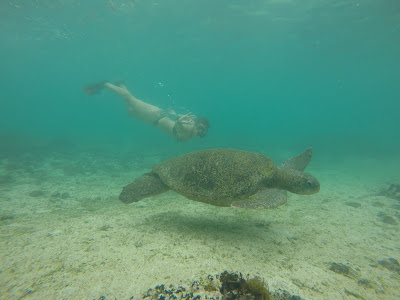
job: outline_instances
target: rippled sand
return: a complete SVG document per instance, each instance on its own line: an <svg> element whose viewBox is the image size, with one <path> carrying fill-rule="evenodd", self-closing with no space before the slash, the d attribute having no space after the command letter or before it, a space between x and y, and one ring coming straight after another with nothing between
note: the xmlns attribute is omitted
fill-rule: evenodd
<svg viewBox="0 0 400 300"><path fill-rule="evenodd" d="M126 299L132 296L139 297L148 289L160 284L188 282L226 270L261 276L268 283L270 290L283 289L307 299L352 299L357 296L366 299L400 299L400 271L383 263L391 257L400 261L400 201L377 195L391 183L400 183L400 176L395 167L400 165L400 160L392 158L385 161L368 158L349 157L341 160L320 157L312 162L308 170L320 180L322 189L319 194L308 196L290 195L288 203L274 210L245 210L215 207L189 200L171 191L127 206L119 202L118 195L123 187L164 157L153 155L126 163L114 157L99 157L89 153L75 156L53 155L38 159L29 156L24 163L3 159L0 165L1 268L0 279L0 298L8 299L97 299L103 296L112 299Z"/></svg>

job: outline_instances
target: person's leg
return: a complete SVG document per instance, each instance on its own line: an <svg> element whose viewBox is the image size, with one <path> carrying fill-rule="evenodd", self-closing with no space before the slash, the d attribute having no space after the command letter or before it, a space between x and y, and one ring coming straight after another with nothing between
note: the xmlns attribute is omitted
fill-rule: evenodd
<svg viewBox="0 0 400 300"><path fill-rule="evenodd" d="M115 85L110 83L105 83L105 87L114 92L118 95L125 101L128 112L131 116L141 121L151 124L153 124L158 121L162 117L166 114L159 108L153 105L144 102L138 99L131 94L128 90L124 84Z"/></svg>

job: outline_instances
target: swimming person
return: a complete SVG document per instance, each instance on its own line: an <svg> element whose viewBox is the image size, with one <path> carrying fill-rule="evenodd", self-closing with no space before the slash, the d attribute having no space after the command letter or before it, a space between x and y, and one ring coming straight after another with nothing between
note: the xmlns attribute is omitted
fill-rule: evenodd
<svg viewBox="0 0 400 300"><path fill-rule="evenodd" d="M207 134L209 127L209 123L207 119L201 116L197 117L190 113L184 115L176 114L172 109L168 110L168 113L156 106L149 104L138 99L131 94L122 81L115 84L113 84L107 81L100 82L88 85L83 88L86 94L91 95L96 95L106 88L114 92L122 98L125 102L129 115L138 120L155 126L170 136L179 141L186 141L196 136L203 137ZM172 120L169 116L173 118Z"/></svg>

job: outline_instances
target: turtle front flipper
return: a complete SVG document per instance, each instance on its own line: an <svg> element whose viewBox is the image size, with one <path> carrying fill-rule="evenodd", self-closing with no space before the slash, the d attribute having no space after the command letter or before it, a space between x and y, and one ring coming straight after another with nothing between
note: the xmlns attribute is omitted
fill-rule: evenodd
<svg viewBox="0 0 400 300"><path fill-rule="evenodd" d="M153 172L149 172L142 175L142 176L131 183L124 187L119 197L121 201L128 204L129 203L136 202L144 198L162 193L168 191L169 187L164 184L157 175Z"/></svg>
<svg viewBox="0 0 400 300"><path fill-rule="evenodd" d="M304 171L310 162L312 158L313 151L312 148L307 148L304 152L299 155L298 155L287 160L277 167L280 168L278 169L285 170L292 169L300 171Z"/></svg>
<svg viewBox="0 0 400 300"><path fill-rule="evenodd" d="M262 189L247 199L232 202L231 206L239 208L258 209L266 209L275 208L286 203L287 201L287 196L286 192L278 189L272 188Z"/></svg>

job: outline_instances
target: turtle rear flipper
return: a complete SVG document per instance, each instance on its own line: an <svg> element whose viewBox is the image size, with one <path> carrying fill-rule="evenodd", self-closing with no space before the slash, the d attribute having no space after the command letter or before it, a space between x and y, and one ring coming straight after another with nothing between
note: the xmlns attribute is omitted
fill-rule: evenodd
<svg viewBox="0 0 400 300"><path fill-rule="evenodd" d="M232 202L231 206L239 208L260 209L264 209L275 208L286 203L287 201L287 196L286 192L278 189L272 188L264 189L259 191L247 199Z"/></svg>
<svg viewBox="0 0 400 300"><path fill-rule="evenodd" d="M277 167L280 168L278 169L285 170L292 169L300 171L304 171L310 162L312 158L312 154L313 152L312 148L307 148L304 152L297 156L291 158L287 160Z"/></svg>
<svg viewBox="0 0 400 300"><path fill-rule="evenodd" d="M131 183L124 187L120 195L119 194L119 199L123 202L128 204L129 203L136 202L144 198L162 193L168 191L169 187L164 184L157 175L153 172L149 172L142 175L142 176Z"/></svg>

